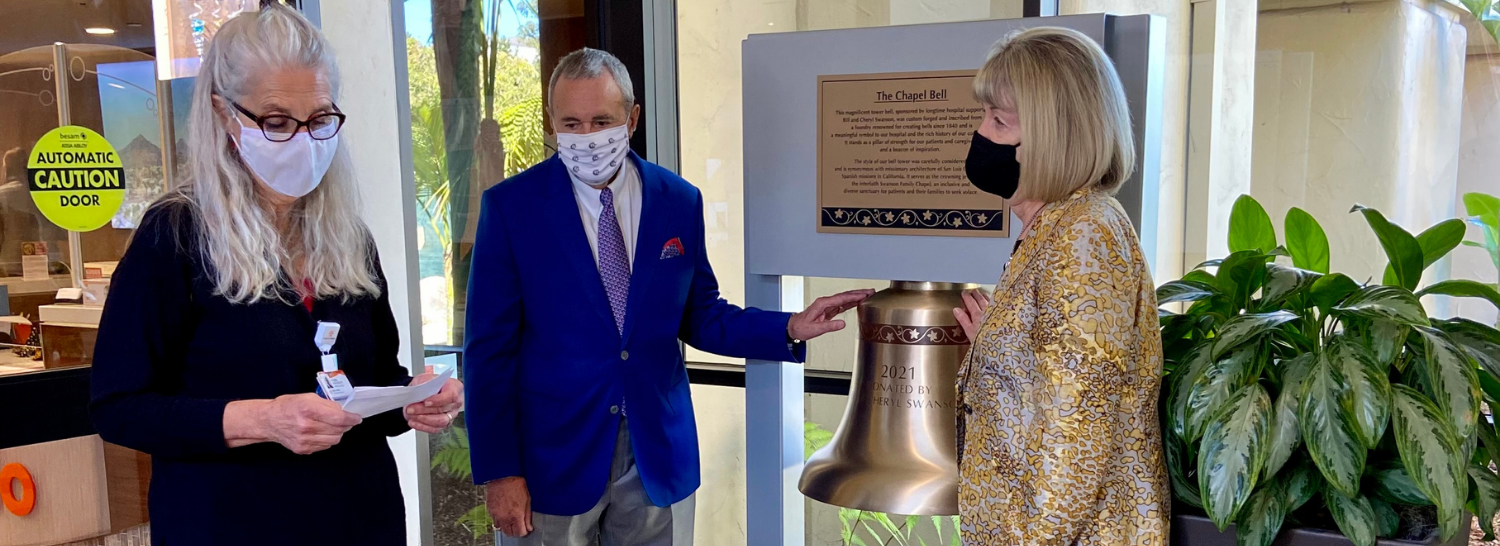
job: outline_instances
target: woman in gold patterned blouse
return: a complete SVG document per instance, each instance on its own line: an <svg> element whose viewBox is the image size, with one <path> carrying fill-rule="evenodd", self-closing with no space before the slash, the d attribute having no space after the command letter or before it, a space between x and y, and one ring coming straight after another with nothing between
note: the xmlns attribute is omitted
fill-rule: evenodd
<svg viewBox="0 0 1500 546"><path fill-rule="evenodd" d="M1154 546L1167 544L1170 494L1161 454L1157 406L1162 359L1154 285L1134 228L1113 195L1134 169L1133 141L1126 101L1114 67L1097 43L1074 30L1036 27L998 42L975 79L975 95L986 107L985 118L975 135L965 170L977 188L1008 198L1022 225L1018 244L996 287L993 304L981 291L965 294L965 307L953 311L975 344L960 374L960 507L965 545Z"/></svg>

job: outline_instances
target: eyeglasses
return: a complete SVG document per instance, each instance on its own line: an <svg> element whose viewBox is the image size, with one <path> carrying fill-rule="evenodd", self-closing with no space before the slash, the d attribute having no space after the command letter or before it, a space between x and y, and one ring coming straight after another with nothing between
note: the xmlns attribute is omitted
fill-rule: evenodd
<svg viewBox="0 0 1500 546"><path fill-rule="evenodd" d="M310 137L315 140L328 140L338 134L346 118L344 114L337 112L330 112L318 114L307 120L299 120L290 116L275 114L264 116L257 116L236 102L228 101L233 107L256 123L261 130L265 138L273 142L285 142L290 140L305 127Z"/></svg>

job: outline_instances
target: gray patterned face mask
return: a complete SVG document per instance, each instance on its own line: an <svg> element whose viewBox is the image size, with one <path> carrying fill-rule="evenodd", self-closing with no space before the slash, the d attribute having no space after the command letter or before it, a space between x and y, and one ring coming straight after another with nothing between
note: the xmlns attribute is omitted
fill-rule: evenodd
<svg viewBox="0 0 1500 546"><path fill-rule="evenodd" d="M621 125L586 134L559 133L557 137L558 145L558 154L570 173L581 181L591 185L601 184L611 179L623 164L629 151L629 131L628 122Z"/></svg>

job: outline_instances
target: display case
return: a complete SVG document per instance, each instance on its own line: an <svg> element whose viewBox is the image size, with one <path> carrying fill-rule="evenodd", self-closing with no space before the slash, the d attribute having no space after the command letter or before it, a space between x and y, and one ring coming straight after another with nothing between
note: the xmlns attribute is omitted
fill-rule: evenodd
<svg viewBox="0 0 1500 546"><path fill-rule="evenodd" d="M102 314L102 307L83 305L72 305L54 304L40 307L40 338L45 369L57 369L91 365L99 321Z"/></svg>

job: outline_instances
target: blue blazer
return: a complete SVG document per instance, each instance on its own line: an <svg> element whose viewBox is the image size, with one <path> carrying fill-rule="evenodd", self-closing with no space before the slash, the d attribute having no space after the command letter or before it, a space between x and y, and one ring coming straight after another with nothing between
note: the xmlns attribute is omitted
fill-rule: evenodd
<svg viewBox="0 0 1500 546"><path fill-rule="evenodd" d="M790 314L738 308L722 299L706 253L703 199L698 189L669 171L630 155L641 176L643 195L623 335L616 328L599 271L582 225L571 181L561 160L555 156L485 191L473 254L466 315L465 381L473 477L477 484L515 475L526 478L534 512L564 516L582 514L598 504L609 481L616 435L621 418L610 409L627 400L632 447L639 474L653 505L668 506L689 496L700 484L697 434L680 340L702 350L729 356L778 361L802 361L787 343L786 329Z"/></svg>

